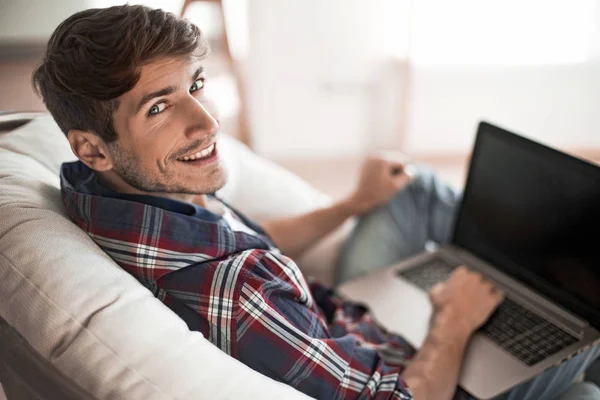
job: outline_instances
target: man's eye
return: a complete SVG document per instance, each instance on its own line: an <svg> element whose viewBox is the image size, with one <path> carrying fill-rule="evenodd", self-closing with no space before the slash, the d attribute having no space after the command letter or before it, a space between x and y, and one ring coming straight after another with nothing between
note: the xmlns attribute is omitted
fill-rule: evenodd
<svg viewBox="0 0 600 400"><path fill-rule="evenodd" d="M190 93L194 92L203 88L204 86L204 80L203 78L195 81L190 88Z"/></svg>
<svg viewBox="0 0 600 400"><path fill-rule="evenodd" d="M158 114L163 111L166 107L165 103L159 103L152 106L149 111L148 114L150 116Z"/></svg>

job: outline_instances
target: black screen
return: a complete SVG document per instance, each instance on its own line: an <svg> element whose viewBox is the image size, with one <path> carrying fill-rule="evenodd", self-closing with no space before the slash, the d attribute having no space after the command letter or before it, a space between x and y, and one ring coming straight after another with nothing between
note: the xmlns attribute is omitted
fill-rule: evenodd
<svg viewBox="0 0 600 400"><path fill-rule="evenodd" d="M587 163L485 123L481 123L471 162L468 180L456 225L454 243L468 250L503 271L518 278L577 314L581 315L597 328L600 324L600 167Z"/></svg>

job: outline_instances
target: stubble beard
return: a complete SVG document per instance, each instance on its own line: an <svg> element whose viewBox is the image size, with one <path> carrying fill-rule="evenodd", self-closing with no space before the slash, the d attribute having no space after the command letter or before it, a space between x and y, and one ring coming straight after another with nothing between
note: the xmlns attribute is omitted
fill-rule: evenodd
<svg viewBox="0 0 600 400"><path fill-rule="evenodd" d="M221 165L211 175L216 175L211 177L211 182L204 182L195 186L191 181L188 185L177 183L169 184L168 181L175 181L168 173L164 174L162 180L142 170L144 169L139 167L141 164L139 158L134 154L121 148L118 144L112 144L109 146L113 164L113 169L119 175L122 180L135 189L149 194L160 193L194 195L211 194L222 188L225 184L227 180L227 172Z"/></svg>

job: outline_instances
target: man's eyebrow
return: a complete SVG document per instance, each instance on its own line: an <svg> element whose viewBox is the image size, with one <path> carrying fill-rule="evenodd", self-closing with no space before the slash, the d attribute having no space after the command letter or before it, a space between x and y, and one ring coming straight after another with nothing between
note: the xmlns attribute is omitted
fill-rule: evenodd
<svg viewBox="0 0 600 400"><path fill-rule="evenodd" d="M135 114L138 114L143 107L151 100L157 97L165 96L171 94L177 90L177 86L169 86L162 89L152 92L145 94L141 99L136 109ZM204 69L201 65L193 74L192 81L194 81L203 73Z"/></svg>
<svg viewBox="0 0 600 400"><path fill-rule="evenodd" d="M204 71L204 67L202 66L200 66L195 72L193 75L192 81L195 81Z"/></svg>
<svg viewBox="0 0 600 400"><path fill-rule="evenodd" d="M173 86L169 86L164 88L157 91L151 92L144 95L141 99L136 109L135 114L138 114L143 107L147 103L151 100L157 97L165 96L171 94L176 91L177 87Z"/></svg>

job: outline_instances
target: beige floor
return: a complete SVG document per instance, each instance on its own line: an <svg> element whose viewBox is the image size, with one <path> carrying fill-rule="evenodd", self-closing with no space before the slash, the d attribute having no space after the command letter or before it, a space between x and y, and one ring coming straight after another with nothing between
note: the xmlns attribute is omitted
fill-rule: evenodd
<svg viewBox="0 0 600 400"><path fill-rule="evenodd" d="M359 170L364 156L359 155L351 157L334 158L283 160L285 159L274 159L275 162L309 182L318 189L336 199L348 194L353 190L358 181ZM441 157L433 156L421 156L414 160L428 164L445 180L457 188L463 187L468 161L466 156Z"/></svg>
<svg viewBox="0 0 600 400"><path fill-rule="evenodd" d="M338 199L347 194L353 189L358 179L358 174L361 162L364 156L322 159L298 159L294 160L284 159L273 159L276 163L290 170L312 184L317 188L336 199ZM464 187L468 168L469 154L421 155L409 155L417 162L426 164L433 168L441 178L457 189ZM572 149L567 151L583 159L600 164L600 149Z"/></svg>

